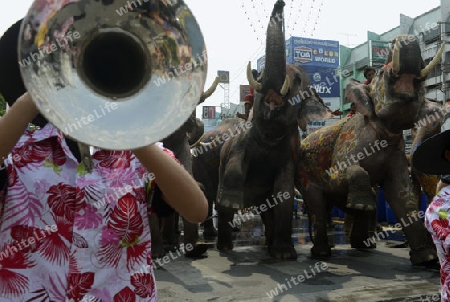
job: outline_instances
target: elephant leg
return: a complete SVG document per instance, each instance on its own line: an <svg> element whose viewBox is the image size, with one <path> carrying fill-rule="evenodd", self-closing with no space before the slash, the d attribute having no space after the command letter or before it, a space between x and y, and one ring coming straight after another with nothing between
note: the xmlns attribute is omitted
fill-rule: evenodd
<svg viewBox="0 0 450 302"><path fill-rule="evenodd" d="M165 256L165 251L163 247L162 235L160 229L159 224L160 222L158 216L154 213L152 213L148 215L150 227L152 242L151 241L152 255L152 259L161 258Z"/></svg>
<svg viewBox="0 0 450 302"><path fill-rule="evenodd" d="M296 259L297 255L292 240L292 213L294 204L294 166L292 162L290 162L277 174L275 179L273 199L272 203L279 203L273 206L275 227L273 244L270 246L269 251L270 255L278 259Z"/></svg>
<svg viewBox="0 0 450 302"><path fill-rule="evenodd" d="M209 246L208 244L201 243L199 242L198 227L198 223L191 223L184 219L183 218L184 232L184 244L185 256L189 258L202 258L206 256L205 254Z"/></svg>
<svg viewBox="0 0 450 302"><path fill-rule="evenodd" d="M275 227L274 212L269 210L270 211L267 211L261 212L261 219L263 223L265 231L265 244L269 250L272 245L273 247L274 239Z"/></svg>
<svg viewBox="0 0 450 302"><path fill-rule="evenodd" d="M376 211L355 211L352 213L353 221L353 227L351 231L350 238L350 243L352 248L356 248L360 249L365 248L376 248L376 243L366 240L374 235L373 226L374 228L373 222L374 212L376 215Z"/></svg>
<svg viewBox="0 0 450 302"><path fill-rule="evenodd" d="M235 211L227 207L217 206L218 218L218 231L217 246L218 250L224 251L233 249L232 230L232 224L236 223L240 225L240 219L239 222L233 220Z"/></svg>
<svg viewBox="0 0 450 302"><path fill-rule="evenodd" d="M439 260L438 259L435 246L429 233L420 218L424 216L424 213L419 214L417 210L419 201L418 196L413 192L412 185L407 168L406 158L405 159L403 153L395 158L392 162L388 163L391 167L390 171L394 171L390 174L388 174L382 187L386 198L396 217L399 225L401 226L410 247L410 260L413 265L420 265Z"/></svg>
<svg viewBox="0 0 450 302"><path fill-rule="evenodd" d="M217 236L217 231L214 226L212 217L213 215L213 201L212 203L213 198L209 197L207 198L208 202L208 218L207 220L203 222L204 232L203 230L203 235L205 240L214 240Z"/></svg>
<svg viewBox="0 0 450 302"><path fill-rule="evenodd" d="M329 244L327 233L327 205L321 188L312 183L311 182L304 191L303 198L308 208L309 214L310 219L314 229L314 244L311 249L311 253L312 257L326 257L331 256L331 248Z"/></svg>
<svg viewBox="0 0 450 302"><path fill-rule="evenodd" d="M367 172L363 168L358 165L353 165L348 167L344 172L348 181L348 192L347 203L346 207L350 209L372 211L376 210L376 193L372 187L370 178Z"/></svg>

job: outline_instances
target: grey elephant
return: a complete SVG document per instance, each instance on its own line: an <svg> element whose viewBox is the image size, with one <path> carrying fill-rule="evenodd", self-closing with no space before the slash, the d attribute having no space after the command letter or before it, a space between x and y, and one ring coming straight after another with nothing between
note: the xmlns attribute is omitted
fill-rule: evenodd
<svg viewBox="0 0 450 302"><path fill-rule="evenodd" d="M156 190L151 203L157 209L159 213L153 213L149 214L152 236L152 258L158 258L165 255L165 245L167 250L172 250L178 248L179 243L178 226L179 215L168 205L164 201L160 191ZM190 152L190 145L201 137L204 131L204 124L195 115L195 110L185 123L172 134L162 140L164 146L172 151L175 156L192 176L192 156ZM203 245L198 245L198 225L187 221L183 218L184 234L184 245L191 244L193 248L184 254L189 257L198 257L206 252L207 246ZM202 93L198 104L202 103L213 94L217 87L219 79L217 77L211 87L206 91Z"/></svg>
<svg viewBox="0 0 450 302"><path fill-rule="evenodd" d="M238 209L253 207L255 212L261 215L266 230L266 243L271 256L282 259L297 258L291 239L294 190L294 180L299 142L299 125L303 130L310 121L330 118L332 114L330 109L325 105L315 90L311 88L308 75L299 67L285 64L285 39L282 27L283 1L276 1L267 30L266 55L266 64L261 76L257 80L253 78L250 63L247 68L247 75L250 85L255 89L255 98L252 121L244 122L238 119L229 119L204 136L203 143L214 142L212 149L197 155L193 163L194 177L205 185L207 199L216 198L216 207L218 214L218 232L217 247L220 251L233 249L232 234L233 217Z"/></svg>
<svg viewBox="0 0 450 302"><path fill-rule="evenodd" d="M346 87L346 99L350 102L355 102L357 111L361 113L345 119L333 125L324 127L308 136L301 144L298 160L303 163L297 167L296 185L300 190L313 218L315 240L311 252L313 256L328 256L332 253L327 238L327 202L331 202L354 217L354 222L350 237L352 247L359 248L375 247L375 242L371 238L369 221L374 217L373 213L376 209L376 195L372 187L380 185L410 245L410 259L413 264L423 264L437 259L433 243L417 212L419 202L418 195L414 193L409 175L402 131L413 127L416 122L439 110L439 106L425 99L424 82L428 74L440 61L443 48L441 48L435 58L426 67L422 58L419 43L413 36L401 35L394 40L386 64L379 72L370 85L365 85L355 80L351 80Z"/></svg>

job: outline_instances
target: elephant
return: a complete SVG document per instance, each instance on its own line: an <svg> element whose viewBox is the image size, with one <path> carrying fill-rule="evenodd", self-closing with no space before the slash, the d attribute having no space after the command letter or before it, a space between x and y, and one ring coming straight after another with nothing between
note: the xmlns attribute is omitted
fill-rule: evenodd
<svg viewBox="0 0 450 302"><path fill-rule="evenodd" d="M303 163L298 167L295 183L301 192L311 214L314 228L314 243L310 253L316 257L331 256L331 250L327 237L327 200L354 217L354 223L350 236L351 246L355 248L375 248L374 242L370 243L369 222L374 216L372 211L376 211L376 194L372 188L378 184L382 189L388 202L401 225L410 247L410 260L414 266L437 260L436 250L429 234L421 220L417 218L418 196L414 194L409 174L402 131L413 127L414 123L439 110L439 106L425 99L424 82L428 74L440 61L443 48L440 49L434 59L426 67L422 58L419 43L414 36L400 35L393 40L386 63L368 86L353 79L349 80L345 90L346 101L355 102L359 114L343 119L339 122L322 128L307 136L301 143L298 160Z"/></svg>
<svg viewBox="0 0 450 302"><path fill-rule="evenodd" d="M152 239L152 258L164 257L165 253L164 244L169 251L178 248L179 241L178 230L178 222L179 216L171 207L167 205L159 191L155 190L152 202L159 209L163 209L159 214L150 212L149 217L151 225ZM198 140L204 134L204 125L202 121L195 117L195 109L186 122L170 135L162 140L163 145L174 153L175 156L192 176L192 156L190 152L190 144ZM194 247L190 251L186 251L185 256L190 257L199 257L206 252L207 246L203 245L198 245L198 225L189 222L183 219L184 233L184 244L190 244ZM219 80L217 76L215 80L209 89L201 94L198 105L202 103L213 94L217 87Z"/></svg>
<svg viewBox="0 0 450 302"><path fill-rule="evenodd" d="M229 119L205 135L203 143L220 140L219 134L224 141L211 147L212 149L197 156L193 162L194 178L204 184L207 198L215 198L218 215L218 229L217 248L222 251L233 249L232 234L233 217L237 210L250 207L258 207L265 227L268 250L271 256L280 259L289 259L297 257L291 238L294 189L294 180L299 139L299 125L304 131L309 121L331 119L332 113L314 89L310 87L309 77L303 69L294 65L285 65L285 39L282 27L283 1L276 1L268 27L267 34L265 68L258 79L253 78L251 64L247 65L247 76L249 83L255 90L252 121L243 122L237 119ZM233 131L233 125L239 129Z"/></svg>

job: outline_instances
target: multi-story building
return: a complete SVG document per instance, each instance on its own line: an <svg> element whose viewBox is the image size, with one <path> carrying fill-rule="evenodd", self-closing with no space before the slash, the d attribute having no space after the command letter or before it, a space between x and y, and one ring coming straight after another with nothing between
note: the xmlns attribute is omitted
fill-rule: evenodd
<svg viewBox="0 0 450 302"><path fill-rule="evenodd" d="M354 78L358 80L364 81L363 71L366 66L372 66L377 69L383 66L388 52L389 43L397 36L401 34L407 34L414 35L419 40L423 58L426 64L435 56L443 41L447 41L441 64L436 67L429 75L425 82L426 88L426 97L438 101L444 101L450 98L450 1L446 0L441 0L441 5L417 17L413 18L400 14L400 25L382 34L377 34L369 31L367 41L353 48L348 48L340 44L340 67L336 72L340 75L340 79L341 91L340 89L341 110L348 110L350 105L344 98L344 89L349 79Z"/></svg>

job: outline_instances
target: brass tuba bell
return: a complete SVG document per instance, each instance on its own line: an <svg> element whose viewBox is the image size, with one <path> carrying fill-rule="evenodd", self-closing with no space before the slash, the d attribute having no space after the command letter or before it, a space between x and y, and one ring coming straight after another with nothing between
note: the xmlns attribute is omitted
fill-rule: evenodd
<svg viewBox="0 0 450 302"><path fill-rule="evenodd" d="M22 24L19 41L19 63L24 83L41 113L56 127L79 142L104 149L123 150L132 149L151 144L169 135L181 126L195 108L204 88L207 68L207 57L203 36L194 16L182 0L54 0L51 5L41 5L42 1L35 0Z"/></svg>

